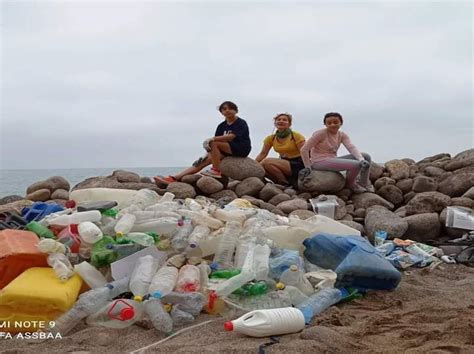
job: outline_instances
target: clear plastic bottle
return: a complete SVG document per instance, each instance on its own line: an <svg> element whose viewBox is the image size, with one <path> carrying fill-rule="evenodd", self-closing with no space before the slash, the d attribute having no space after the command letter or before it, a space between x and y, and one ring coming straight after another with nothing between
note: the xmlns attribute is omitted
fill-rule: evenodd
<svg viewBox="0 0 474 354"><path fill-rule="evenodd" d="M244 237L246 238L241 237L238 241L236 249L234 264L236 268L241 268L243 265L247 256L248 252L254 248L256 244L256 238L254 237Z"/></svg>
<svg viewBox="0 0 474 354"><path fill-rule="evenodd" d="M217 219L210 216L207 212L202 210L200 211L193 211L182 209L181 208L178 212L180 215L191 218L194 224L199 225L205 225L212 229L218 229L224 226L223 222Z"/></svg>
<svg viewBox="0 0 474 354"><path fill-rule="evenodd" d="M286 285L290 285L295 287L302 291L305 295L310 296L314 293L314 289L310 282L304 277L304 272L299 269L297 265L291 265L289 269L285 270L280 277L280 282Z"/></svg>
<svg viewBox="0 0 474 354"><path fill-rule="evenodd" d="M203 254L202 250L198 244L194 243L190 243L186 248L185 250L185 254L187 258L195 257L200 258L204 257L203 256Z"/></svg>
<svg viewBox="0 0 474 354"><path fill-rule="evenodd" d="M217 209L214 213L214 217L222 221L227 222L233 221L238 223L243 224L247 218L247 217L246 213L240 210L231 210Z"/></svg>
<svg viewBox="0 0 474 354"><path fill-rule="evenodd" d="M169 211L138 211L133 213L136 217L136 223L140 223L148 221L155 219L166 217L170 217L178 219L182 218L181 217L178 213Z"/></svg>
<svg viewBox="0 0 474 354"><path fill-rule="evenodd" d="M101 213L97 210L92 210L94 211L78 212L68 215L61 215L54 218L48 220L48 225L58 225L65 226L73 224L78 224L82 222L88 221L95 222L100 221L102 217Z"/></svg>
<svg viewBox="0 0 474 354"><path fill-rule="evenodd" d="M188 242L190 243L194 243L199 244L199 242L209 236L210 232L210 228L208 226L204 225L196 225L193 230L189 237Z"/></svg>
<svg viewBox="0 0 474 354"><path fill-rule="evenodd" d="M173 325L178 326L189 324L194 322L194 316L182 310L180 304L177 304L172 307L170 314L171 317L173 322Z"/></svg>
<svg viewBox="0 0 474 354"><path fill-rule="evenodd" d="M131 202L132 205L136 205L138 207L142 210L149 206L157 203L160 201L160 197L155 191L148 189L141 189L132 197Z"/></svg>
<svg viewBox="0 0 474 354"><path fill-rule="evenodd" d="M124 258L133 254L143 249L145 247L144 246L134 243L125 243L123 244L107 244L105 247L109 250L113 251L117 254L119 259Z"/></svg>
<svg viewBox="0 0 474 354"><path fill-rule="evenodd" d="M72 266L67 256L61 253L50 253L47 258L47 262L54 270L59 279L63 282L65 282L75 274Z"/></svg>
<svg viewBox="0 0 474 354"><path fill-rule="evenodd" d="M126 237L135 243L145 247L153 246L155 243L155 241L153 237L145 233L141 232L129 232Z"/></svg>
<svg viewBox="0 0 474 354"><path fill-rule="evenodd" d="M248 310L267 309L287 307L291 306L291 299L288 293L280 291L273 291L262 295L243 297L237 302L238 305Z"/></svg>
<svg viewBox="0 0 474 354"><path fill-rule="evenodd" d="M289 296L291 300L292 306L296 306L300 304L308 299L308 297L297 288L293 286L287 285L289 286L285 286L285 287L282 291L287 293Z"/></svg>
<svg viewBox="0 0 474 354"><path fill-rule="evenodd" d="M86 321L88 325L93 325L111 328L125 328L130 326L143 317L144 309L143 303L128 299L117 299L108 303L96 313L89 316Z"/></svg>
<svg viewBox="0 0 474 354"><path fill-rule="evenodd" d="M171 240L171 245L173 249L179 252L181 252L185 250L188 244L188 239L193 230L193 226L190 219L184 219L182 225L177 227L177 229Z"/></svg>
<svg viewBox="0 0 474 354"><path fill-rule="evenodd" d="M155 328L157 330L166 334L171 332L173 327L173 321L168 313L166 312L160 299L152 296L147 300L145 302L145 311Z"/></svg>
<svg viewBox="0 0 474 354"><path fill-rule="evenodd" d="M325 288L311 296L305 301L299 304L297 308L301 310L305 318L306 323L310 323L313 317L320 314L328 308L334 304L338 303L341 299L342 295L340 290L335 288Z"/></svg>
<svg viewBox="0 0 474 354"><path fill-rule="evenodd" d="M133 270L130 281L130 289L132 293L136 296L140 296L142 297L147 294L149 289L152 277L154 276L157 270L158 264L156 259L150 255L146 255L138 259Z"/></svg>
<svg viewBox="0 0 474 354"><path fill-rule="evenodd" d="M241 273L228 279L224 282L220 283L216 288L215 293L218 296L225 296L229 295L233 292L241 287L248 282L255 278L254 263L254 250L249 250L246 259L242 268Z"/></svg>
<svg viewBox="0 0 474 354"><path fill-rule="evenodd" d="M40 240L37 247L40 252L47 253L60 253L65 254L67 250L66 246L63 244L59 242L52 239L44 239Z"/></svg>
<svg viewBox="0 0 474 354"><path fill-rule="evenodd" d="M180 305L180 309L189 313L194 316L200 315L199 314L206 303L207 299L205 295L199 292L172 292L162 298L163 303L178 304Z"/></svg>
<svg viewBox="0 0 474 354"><path fill-rule="evenodd" d="M241 225L237 222L230 221L226 224L223 235L220 241L214 258L214 262L218 264L222 268L229 268L233 266L232 260L238 238L241 232Z"/></svg>
<svg viewBox="0 0 474 354"><path fill-rule="evenodd" d="M174 201L166 201L161 203L157 203L146 208L145 207L145 211L156 211L156 212L160 211L165 212L165 211L172 212L176 211L179 208L180 204Z"/></svg>
<svg viewBox="0 0 474 354"><path fill-rule="evenodd" d="M207 262L203 260L197 267L199 268L200 274L200 279L201 291L207 289L208 285L209 275L211 272L211 270Z"/></svg>
<svg viewBox="0 0 474 354"><path fill-rule="evenodd" d="M162 296L164 296L172 292L176 285L178 277L178 272L179 272L177 268L173 266L162 266L156 273L151 280L149 290L149 294L158 293Z"/></svg>
<svg viewBox="0 0 474 354"><path fill-rule="evenodd" d="M139 223L135 223L131 231L136 232L154 232L161 235L170 235L177 229L178 219L170 217L162 217L162 218L147 220Z"/></svg>
<svg viewBox="0 0 474 354"><path fill-rule="evenodd" d="M117 236L123 236L129 233L132 229L134 225L136 220L136 216L133 214L124 214L118 221L114 228L115 232Z"/></svg>
<svg viewBox="0 0 474 354"><path fill-rule="evenodd" d="M93 266L87 262L83 262L74 266L75 272L79 274L82 279L88 284L91 289L97 288L105 286L107 282L104 276Z"/></svg>
<svg viewBox="0 0 474 354"><path fill-rule="evenodd" d="M269 268L269 257L271 251L269 245L255 245L254 248L254 263L253 268L256 274L255 279L258 280L264 280L268 278Z"/></svg>
<svg viewBox="0 0 474 354"><path fill-rule="evenodd" d="M199 291L200 287L200 272L199 268L193 265L186 264L179 271L175 289L179 292L194 292Z"/></svg>
<svg viewBox="0 0 474 354"><path fill-rule="evenodd" d="M175 197L175 195L174 194L170 192L166 192L159 200L157 203L162 204L166 202L172 202Z"/></svg>
<svg viewBox="0 0 474 354"><path fill-rule="evenodd" d="M186 198L185 200L185 204L188 208L189 210L194 211L202 210L203 209L202 205L197 202L194 200L190 198Z"/></svg>
<svg viewBox="0 0 474 354"><path fill-rule="evenodd" d="M82 241L91 244L93 244L103 238L103 233L99 227L93 223L89 221L85 221L87 222L81 222L78 226L78 232L80 237Z"/></svg>

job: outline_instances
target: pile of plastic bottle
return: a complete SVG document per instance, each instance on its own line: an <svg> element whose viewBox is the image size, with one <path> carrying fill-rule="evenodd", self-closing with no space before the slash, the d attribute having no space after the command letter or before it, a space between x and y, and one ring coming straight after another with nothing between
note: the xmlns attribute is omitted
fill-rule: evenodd
<svg viewBox="0 0 474 354"><path fill-rule="evenodd" d="M90 189L86 200L70 200L65 208L55 208L49 213L34 213L35 208L25 209L22 215L30 221L25 228L38 236L36 247L43 255L60 283L66 284L79 277L90 289L76 286L76 296L68 308L48 315L54 322L54 327L48 330L65 335L84 320L89 325L117 328L124 328L147 318L158 331L168 334L176 327L190 323L203 311L213 314L223 313L227 307L239 309L249 313L234 321L226 323L225 328L256 336L262 336L299 331L317 315L333 304L359 296L368 290L393 290L400 281L400 273L355 230L320 214L303 221L296 217L284 217L253 207L246 200L238 199L222 207L204 198L177 200L171 192L160 196L153 191L145 189L115 198L111 195L108 199ZM0 311L2 306L2 296L14 287L14 283L21 280L23 274L0 290ZM113 272L120 263L122 276L125 268L126 276L119 277ZM260 316L273 325L258 329L262 322ZM121 192L112 189L111 194Z"/></svg>

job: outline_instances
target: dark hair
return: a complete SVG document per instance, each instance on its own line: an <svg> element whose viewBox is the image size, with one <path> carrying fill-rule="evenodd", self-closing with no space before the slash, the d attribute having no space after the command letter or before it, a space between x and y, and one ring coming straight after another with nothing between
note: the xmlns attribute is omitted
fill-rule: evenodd
<svg viewBox="0 0 474 354"><path fill-rule="evenodd" d="M230 101L226 101L222 103L221 103L219 107L218 108L219 112L222 112L223 107L226 106L231 109L236 111L237 112L238 112L238 108L236 104Z"/></svg>
<svg viewBox="0 0 474 354"><path fill-rule="evenodd" d="M342 126L343 122L343 118L340 113L334 112L328 112L330 113L326 113L323 120L323 123L326 124L326 119L330 117L335 117L339 119L341 123Z"/></svg>

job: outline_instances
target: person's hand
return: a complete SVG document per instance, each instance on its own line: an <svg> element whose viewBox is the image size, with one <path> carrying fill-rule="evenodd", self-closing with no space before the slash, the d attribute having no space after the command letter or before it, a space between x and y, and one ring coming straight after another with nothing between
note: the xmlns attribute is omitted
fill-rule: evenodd
<svg viewBox="0 0 474 354"><path fill-rule="evenodd" d="M361 160L359 164L362 169L368 169L370 167L370 163L369 162L365 160Z"/></svg>
<svg viewBox="0 0 474 354"><path fill-rule="evenodd" d="M206 139L203 143L203 148L208 152L210 152L211 151L210 142L213 141L213 138L210 138Z"/></svg>
<svg viewBox="0 0 474 354"><path fill-rule="evenodd" d="M299 178L302 179L303 179L310 175L311 171L311 168L303 168L303 169L299 171Z"/></svg>

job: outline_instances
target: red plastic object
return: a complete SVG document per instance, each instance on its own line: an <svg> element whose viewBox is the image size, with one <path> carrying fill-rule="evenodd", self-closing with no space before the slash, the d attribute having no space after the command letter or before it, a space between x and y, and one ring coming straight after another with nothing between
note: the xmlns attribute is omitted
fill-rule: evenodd
<svg viewBox="0 0 474 354"><path fill-rule="evenodd" d="M234 327L232 322L230 321L228 321L224 323L224 329L227 331L233 331L233 327Z"/></svg>
<svg viewBox="0 0 474 354"><path fill-rule="evenodd" d="M76 206L76 202L73 200L68 200L67 202L66 200L65 207L68 208L74 208Z"/></svg>
<svg viewBox="0 0 474 354"><path fill-rule="evenodd" d="M46 259L47 255L39 251L37 247L39 240L37 236L33 232L20 230L7 229L7 230L0 231L0 290L8 284L24 271L29 268L36 267L48 267Z"/></svg>
<svg viewBox="0 0 474 354"><path fill-rule="evenodd" d="M211 310L213 310L215 303L218 297L214 290L208 295L208 308Z"/></svg>
<svg viewBox="0 0 474 354"><path fill-rule="evenodd" d="M109 318L118 320L123 321L129 320L133 318L135 316L135 312L133 306L129 305L126 301L120 299L115 301L115 302L106 314L110 317ZM116 307L118 306L122 306L125 305L126 307L119 310L119 312L118 316L113 314L113 312L117 311Z"/></svg>
<svg viewBox="0 0 474 354"><path fill-rule="evenodd" d="M72 253L78 253L81 242L78 232L78 225L74 224L71 224L64 228L57 236L57 241L58 241L69 247Z"/></svg>

